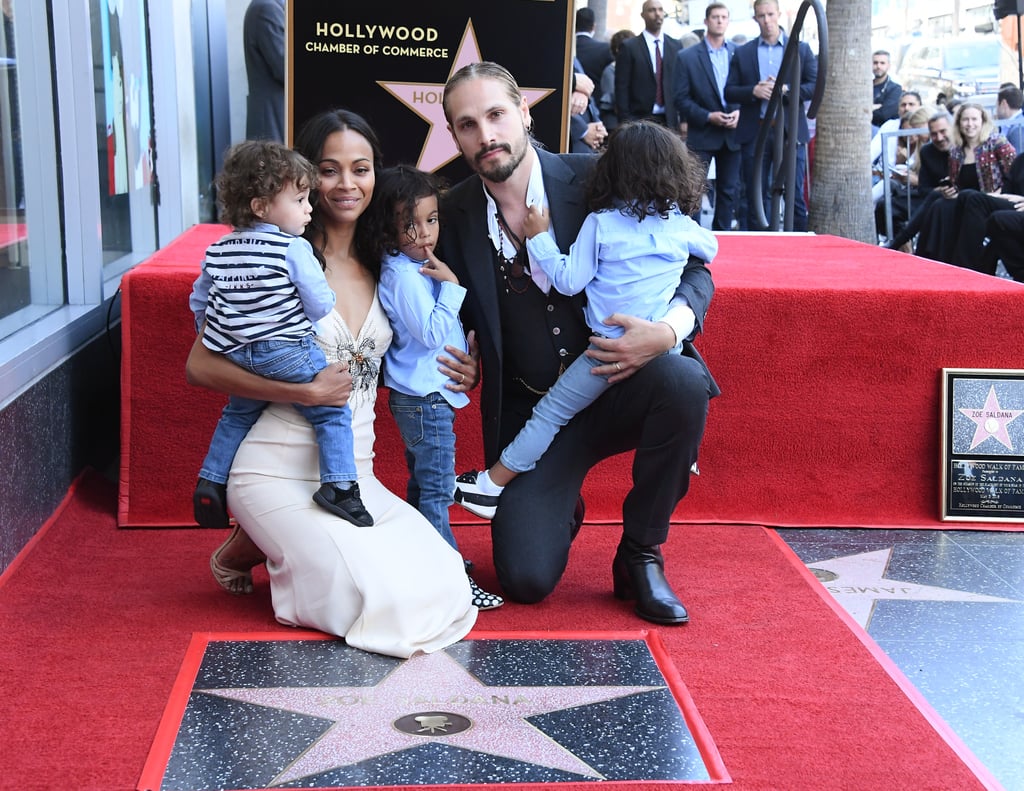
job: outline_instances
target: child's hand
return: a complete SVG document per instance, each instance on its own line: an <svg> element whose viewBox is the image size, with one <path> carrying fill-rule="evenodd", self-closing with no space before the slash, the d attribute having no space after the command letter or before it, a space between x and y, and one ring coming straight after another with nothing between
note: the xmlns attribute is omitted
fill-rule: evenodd
<svg viewBox="0 0 1024 791"><path fill-rule="evenodd" d="M550 225L548 212L544 209L539 208L535 205L528 207L524 225L524 231L526 238L531 238L549 229Z"/></svg>
<svg viewBox="0 0 1024 791"><path fill-rule="evenodd" d="M420 269L420 273L439 281L444 281L451 282L457 285L460 284L458 278L446 264L435 256L432 249L427 251L428 259Z"/></svg>

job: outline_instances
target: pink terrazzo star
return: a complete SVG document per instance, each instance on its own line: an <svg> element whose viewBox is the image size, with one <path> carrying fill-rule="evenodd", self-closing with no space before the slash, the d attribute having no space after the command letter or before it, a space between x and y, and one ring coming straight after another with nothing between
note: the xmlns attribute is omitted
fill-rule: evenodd
<svg viewBox="0 0 1024 791"><path fill-rule="evenodd" d="M379 85L431 125L417 163L419 169L429 172L433 172L455 159L460 155L455 143L447 129L442 103L444 84L432 83L418 83L377 81ZM450 71L449 77L464 66L482 60L471 19L467 25ZM521 92L531 107L550 94L555 89L530 89L522 88Z"/></svg>
<svg viewBox="0 0 1024 791"><path fill-rule="evenodd" d="M969 449L973 449L992 436L1009 450L1014 450L1013 445L1007 430L1008 424L1024 413L1024 410L1005 409L1000 406L993 386L991 386L983 409L959 408L960 412L975 422L977 426Z"/></svg>
<svg viewBox="0 0 1024 791"><path fill-rule="evenodd" d="M334 721L332 726L273 781L275 785L421 745L426 741L442 742L452 746L578 774L593 779L605 779L596 770L528 722L526 717L658 690L664 686L510 687L485 685L443 651L409 658L375 686L349 687L253 688L203 690L207 694ZM417 734L406 733L393 726L398 719L415 715L423 725ZM469 719L469 728L448 733L444 712Z"/></svg>

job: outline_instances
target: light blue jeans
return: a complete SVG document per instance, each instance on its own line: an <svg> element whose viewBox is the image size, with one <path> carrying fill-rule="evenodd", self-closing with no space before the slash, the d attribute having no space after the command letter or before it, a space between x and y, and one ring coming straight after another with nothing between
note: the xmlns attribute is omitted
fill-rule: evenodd
<svg viewBox="0 0 1024 791"><path fill-rule="evenodd" d="M230 360L249 371L265 378L286 382L303 383L311 381L327 364L326 357L310 335L300 340L272 340L257 341L224 355ZM295 404L296 409L313 425L319 447L320 483L357 480L350 413L349 407L309 406ZM221 415L199 474L204 478L219 483L226 483L235 454L246 435L269 402L231 396Z"/></svg>
<svg viewBox="0 0 1024 791"><path fill-rule="evenodd" d="M560 428L566 425L574 416L597 400L610 386L607 377L597 376L590 372L594 367L602 365L602 361L581 354L562 374L555 383L534 407L530 418L513 440L502 452L500 458L501 463L510 470L520 473L532 470L554 439Z"/></svg>
<svg viewBox="0 0 1024 791"><path fill-rule="evenodd" d="M454 424L455 410L440 393L435 392L425 396L414 396L391 390L389 398L389 405L403 440L409 476L406 500L421 512L450 546L457 549L457 544L450 526L449 507L452 503L455 486L455 441Z"/></svg>

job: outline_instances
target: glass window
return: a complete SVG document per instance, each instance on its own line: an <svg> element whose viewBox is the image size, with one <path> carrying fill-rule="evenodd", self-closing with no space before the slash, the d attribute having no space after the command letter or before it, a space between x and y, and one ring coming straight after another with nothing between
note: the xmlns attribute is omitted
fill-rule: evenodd
<svg viewBox="0 0 1024 791"><path fill-rule="evenodd" d="M92 35L94 86L97 126L100 224L105 275L112 274L109 270L122 271L140 259L132 253L146 254L155 248L155 210L153 124L145 0L91 0L90 11Z"/></svg>
<svg viewBox="0 0 1024 791"><path fill-rule="evenodd" d="M0 319L7 317L30 305L32 301L31 269L29 265L28 236L25 213L25 186L23 164L23 146L19 99L18 64L15 36L13 0L2 0L2 31L0 38L0 165Z"/></svg>

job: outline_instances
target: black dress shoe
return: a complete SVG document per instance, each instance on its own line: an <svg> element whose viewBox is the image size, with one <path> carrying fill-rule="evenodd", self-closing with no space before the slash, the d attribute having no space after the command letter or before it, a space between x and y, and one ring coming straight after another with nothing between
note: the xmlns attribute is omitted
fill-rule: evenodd
<svg viewBox="0 0 1024 791"><path fill-rule="evenodd" d="M580 495L574 509L573 520L570 529L570 541L574 541L585 519L586 509L582 495Z"/></svg>
<svg viewBox="0 0 1024 791"><path fill-rule="evenodd" d="M636 599L634 611L639 617L654 623L668 625L686 623L689 619L687 610L675 595L664 575L664 561L658 546L642 546L623 536L615 556L612 567L615 598L625 600Z"/></svg>
<svg viewBox="0 0 1024 791"><path fill-rule="evenodd" d="M314 502L334 514L357 526L364 527L372 526L374 522L361 500L358 485L354 483L347 489L342 489L332 483L325 483L313 495Z"/></svg>
<svg viewBox="0 0 1024 791"><path fill-rule="evenodd" d="M198 525L205 528L225 528L231 526L226 506L226 484L216 482L200 477L193 494L194 518Z"/></svg>

